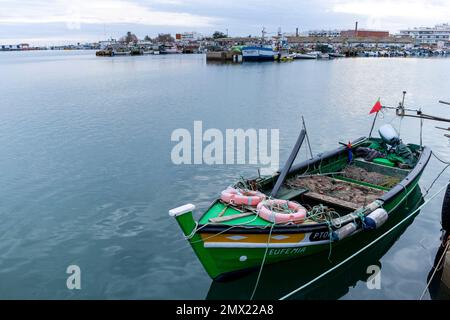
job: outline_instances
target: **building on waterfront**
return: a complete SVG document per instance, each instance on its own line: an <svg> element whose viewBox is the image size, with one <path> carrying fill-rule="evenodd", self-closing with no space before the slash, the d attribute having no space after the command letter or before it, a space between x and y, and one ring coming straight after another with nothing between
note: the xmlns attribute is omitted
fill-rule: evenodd
<svg viewBox="0 0 450 320"><path fill-rule="evenodd" d="M411 29L401 30L399 35L403 37L407 36L411 37L415 40L416 44L423 44L438 45L440 42L445 45L449 45L450 39L450 25L447 23L443 24L437 25L433 27L418 27Z"/></svg>
<svg viewBox="0 0 450 320"><path fill-rule="evenodd" d="M341 37L352 38L385 38L389 37L389 31L372 30L364 29L359 29L355 28L354 30L349 30L341 31Z"/></svg>
<svg viewBox="0 0 450 320"><path fill-rule="evenodd" d="M175 39L176 41L187 42L192 42L199 41L203 39L203 36L200 34L196 32L186 32L182 33L178 33L175 35Z"/></svg>
<svg viewBox="0 0 450 320"><path fill-rule="evenodd" d="M335 38L341 36L341 30L310 30L312 31L308 31L308 36L311 37L318 37Z"/></svg>
<svg viewBox="0 0 450 320"><path fill-rule="evenodd" d="M12 45L0 45L0 51L18 51L31 50L35 48L30 47L30 45L26 43L20 43L22 44Z"/></svg>

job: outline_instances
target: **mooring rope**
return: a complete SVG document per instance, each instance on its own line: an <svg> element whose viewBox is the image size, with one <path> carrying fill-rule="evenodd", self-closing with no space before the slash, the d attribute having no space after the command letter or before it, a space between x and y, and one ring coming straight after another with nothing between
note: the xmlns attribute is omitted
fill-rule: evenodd
<svg viewBox="0 0 450 320"><path fill-rule="evenodd" d="M284 300L304 289L325 276L338 268L358 255L376 243L402 224L409 219L419 211L446 188L450 183L450 181L438 191L434 194L428 199L420 206L410 214L389 230L353 254L333 267L329 269L325 272L321 274L307 283L285 295L278 300Z"/></svg>
<svg viewBox="0 0 450 320"><path fill-rule="evenodd" d="M450 166L450 162L448 162L441 160L432 150L432 155L439 161L444 164L446 164L446 165L442 170L432 182L429 187L426 191L425 195L427 195L429 191L433 186L434 184L440 177Z"/></svg>
<svg viewBox="0 0 450 320"><path fill-rule="evenodd" d="M271 239L272 232L275 225L275 223L273 223L270 230L269 235L267 242L265 251L261 265L254 288L251 295L250 300L253 300L255 294L260 281L260 278L262 273L266 258L270 243Z"/></svg>
<svg viewBox="0 0 450 320"><path fill-rule="evenodd" d="M422 300L432 281L435 275L439 268L439 264L440 265L450 246L450 237L448 240L447 238L447 243L444 249L443 253L440 258L435 268L433 266L434 270L430 278L419 299L420 300Z"/></svg>

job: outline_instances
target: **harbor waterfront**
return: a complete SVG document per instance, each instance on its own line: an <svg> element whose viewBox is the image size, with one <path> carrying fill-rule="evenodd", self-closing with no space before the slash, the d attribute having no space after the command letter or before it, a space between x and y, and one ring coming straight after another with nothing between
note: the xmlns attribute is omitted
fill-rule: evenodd
<svg viewBox="0 0 450 320"><path fill-rule="evenodd" d="M180 128L193 128L195 121L201 120L205 128L279 129L281 164L286 160L301 128L301 115L305 118L314 155L338 147L337 143L368 135L373 117L367 114L378 96L384 105L397 106L403 90L407 91L405 105L449 118L450 109L437 103L439 99L449 99L444 84L450 82L450 59L411 57L407 59L398 57L387 58L307 59L292 63L251 63L235 64L207 63L205 54L181 54L96 57L93 51L29 51L25 52L0 52L0 66L3 78L0 102L0 136L2 177L0 211L0 298L79 299L248 299L254 287L257 271L239 280L223 283L212 282L172 219L166 213L176 206L191 203L196 204L195 219L205 212L213 200L240 175L256 176L257 165L178 165L171 162L172 132ZM353 263L343 266L336 277L292 298L361 299L418 299L426 285L439 243L442 193L414 216L407 228L400 229ZM301 262L293 260L264 268L256 298L277 299L310 280L303 271ZM403 141L419 143L418 120L405 118L401 122L391 110L379 115L377 126L390 122L401 133ZM424 143L445 161L450 158L450 142L431 122L425 121L423 131ZM419 182L421 189L413 189L414 200L404 210L411 212L423 202L422 196L444 166L432 156ZM82 272L82 289L73 291L66 289L67 269L71 265L78 265ZM366 281L370 275L366 268L376 264L381 270L380 288L369 289ZM430 191L430 195L450 180L450 172L445 172ZM331 252L330 259L336 262L348 256L348 252ZM325 270L321 264L318 268L310 261L307 270ZM271 254L291 254L274 248ZM299 161L309 156L302 148Z"/></svg>

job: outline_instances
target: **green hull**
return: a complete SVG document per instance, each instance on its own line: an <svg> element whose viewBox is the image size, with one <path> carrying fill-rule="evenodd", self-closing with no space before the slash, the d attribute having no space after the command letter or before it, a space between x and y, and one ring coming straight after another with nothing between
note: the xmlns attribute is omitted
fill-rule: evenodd
<svg viewBox="0 0 450 320"><path fill-rule="evenodd" d="M248 217L237 219L227 224L225 230L215 233L202 229L207 223L210 214L215 214L223 208L216 203L201 217L198 227L193 218L192 208L173 214L209 276L213 279L220 279L225 278L260 267L263 262L268 265L288 260L294 260L320 254L327 257L334 251L344 246L349 246L353 243L359 243L365 239L375 239L380 230L385 230L388 222L379 229L372 231L365 230L354 234L345 239L334 242L330 241L328 229L317 232L313 231L283 232L279 231L272 233L269 241L269 232L271 224L257 219ZM404 210L412 203L417 203L417 192L419 179L428 159L422 164L423 168L413 174L406 177L407 183L402 183L401 189L392 188L387 194L381 206L389 213L389 221L402 219L408 212ZM346 160L345 154L338 154L322 167L320 169L332 172L344 164ZM249 230L255 225L262 223L266 224L265 232L251 232L231 230L234 226L238 226L244 223ZM320 235L318 239L311 240L313 233ZM293 237L296 241L290 241Z"/></svg>

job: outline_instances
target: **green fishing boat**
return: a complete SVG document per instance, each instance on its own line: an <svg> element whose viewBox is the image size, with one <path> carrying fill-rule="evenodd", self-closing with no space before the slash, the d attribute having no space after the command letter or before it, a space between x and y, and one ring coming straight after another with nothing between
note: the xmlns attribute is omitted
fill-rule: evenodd
<svg viewBox="0 0 450 320"><path fill-rule="evenodd" d="M404 144L391 126L385 125L379 129L380 138L364 137L295 165L293 163L306 135L303 129L286 164L281 171L269 176L259 176L247 179L240 179L217 198L196 222L193 217L194 205L189 204L170 210L169 214L175 218L200 261L211 278L218 280L228 278L263 265L320 254L328 256L330 251L340 246L347 246L378 233L373 230L383 228L384 223L394 216L396 221L407 214L402 209L415 195L420 177L431 156L431 150L427 147L415 144Z"/></svg>

